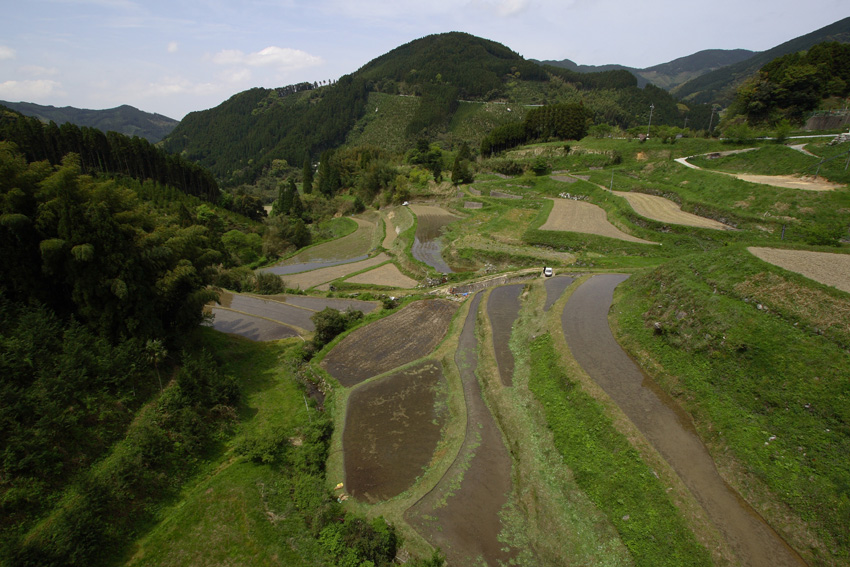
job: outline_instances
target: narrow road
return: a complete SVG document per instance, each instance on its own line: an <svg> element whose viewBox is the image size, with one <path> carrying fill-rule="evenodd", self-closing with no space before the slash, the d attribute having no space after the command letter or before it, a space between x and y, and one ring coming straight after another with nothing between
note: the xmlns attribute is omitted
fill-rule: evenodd
<svg viewBox="0 0 850 567"><path fill-rule="evenodd" d="M621 348L614 338L608 324L607 314L612 303L614 289L629 276L619 274L607 274L593 277L578 288L570 298L562 315L562 325L566 341L574 357L591 378L599 384L672 467L705 510L708 516L726 539L742 565L761 567L798 567L806 564L720 476L709 453L696 434L687 415L651 381Z"/></svg>

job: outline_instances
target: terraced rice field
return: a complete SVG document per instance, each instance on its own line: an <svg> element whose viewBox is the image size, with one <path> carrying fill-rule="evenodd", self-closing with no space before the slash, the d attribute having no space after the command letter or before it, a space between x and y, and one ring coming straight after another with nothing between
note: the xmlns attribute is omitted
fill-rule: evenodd
<svg viewBox="0 0 850 567"><path fill-rule="evenodd" d="M429 463L440 438L442 428L448 417L446 405L439 400L446 395L445 381L439 362L428 360L408 369L365 384L354 390L349 398L343 440L346 477L345 485L352 496L363 501L374 502L394 497L411 486Z"/></svg>
<svg viewBox="0 0 850 567"><path fill-rule="evenodd" d="M625 199L636 213L646 218L665 223L720 230L728 230L732 228L717 221L685 212L674 202L662 197L635 192L627 192L613 191L614 194Z"/></svg>
<svg viewBox="0 0 850 567"><path fill-rule="evenodd" d="M790 271L795 272L821 283L841 290L850 293L850 254L841 254L796 250L788 250L758 247L749 247L749 251L760 259Z"/></svg>
<svg viewBox="0 0 850 567"><path fill-rule="evenodd" d="M345 387L352 387L368 379L423 357L432 352L447 331L450 322L458 307L456 302L435 299L414 302L398 312L351 333L336 345L320 364Z"/></svg>
<svg viewBox="0 0 850 567"><path fill-rule="evenodd" d="M568 199L551 199L555 202L553 208L546 222L541 226L539 230L565 231L591 234L633 242L648 244L658 244L628 234L618 229L607 220L607 215L603 209L590 203Z"/></svg>
<svg viewBox="0 0 850 567"><path fill-rule="evenodd" d="M368 285L375 285L387 287L407 289L413 288L419 285L417 281L403 274L395 264L388 263L374 269L344 280L349 283Z"/></svg>
<svg viewBox="0 0 850 567"><path fill-rule="evenodd" d="M382 253L374 257L357 262L343 264L301 273L289 275L284 277L287 287L295 289L306 290L346 276L378 265L388 261L389 257Z"/></svg>

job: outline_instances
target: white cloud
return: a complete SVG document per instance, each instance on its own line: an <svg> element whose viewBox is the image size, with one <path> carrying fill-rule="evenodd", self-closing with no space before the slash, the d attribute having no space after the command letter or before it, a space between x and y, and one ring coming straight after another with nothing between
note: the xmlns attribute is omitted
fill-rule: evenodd
<svg viewBox="0 0 850 567"><path fill-rule="evenodd" d="M62 94L61 89L61 84L55 81L49 80L31 80L19 81L11 80L0 83L0 97L9 100L38 100L47 97Z"/></svg>
<svg viewBox="0 0 850 567"><path fill-rule="evenodd" d="M500 16L505 17L512 16L522 12L529 6L529 0L482 0L481 2L485 7L490 9Z"/></svg>
<svg viewBox="0 0 850 567"><path fill-rule="evenodd" d="M0 45L0 60L11 59L15 58L16 53L15 50L9 47Z"/></svg>
<svg viewBox="0 0 850 567"><path fill-rule="evenodd" d="M54 76L58 74L59 70L54 67L50 68L34 65L27 65L19 67L19 71L24 74L35 77L42 76Z"/></svg>
<svg viewBox="0 0 850 567"><path fill-rule="evenodd" d="M167 50L170 53L176 53L178 50L178 46L177 42L173 41L168 43Z"/></svg>
<svg viewBox="0 0 850 567"><path fill-rule="evenodd" d="M289 70L300 69L319 65L324 62L322 58L297 49L269 46L260 51L246 54L238 50L222 50L213 57L213 63L225 65L246 65L254 67L272 67Z"/></svg>

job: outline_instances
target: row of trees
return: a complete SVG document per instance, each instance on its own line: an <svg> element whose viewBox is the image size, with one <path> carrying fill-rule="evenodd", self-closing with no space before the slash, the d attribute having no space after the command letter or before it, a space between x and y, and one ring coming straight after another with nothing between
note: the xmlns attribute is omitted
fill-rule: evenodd
<svg viewBox="0 0 850 567"><path fill-rule="evenodd" d="M135 137L131 138L116 132L105 133L95 128L77 126L71 123L66 123L59 126L53 122L44 124L34 117L26 117L5 109L0 109L0 139L14 142L28 161L46 161L57 166L67 154L74 153L79 156L79 165L81 172L91 174L104 173L126 175L140 180L151 179L161 184L175 187L186 193L213 202L218 202L221 194L217 183L213 176L202 167L179 156L166 153L143 138Z"/></svg>
<svg viewBox="0 0 850 567"><path fill-rule="evenodd" d="M481 156L487 156L512 148L532 140L553 138L564 139L582 139L587 133L589 115L588 111L582 104L556 104L533 109L528 112L523 122L509 123L494 129L485 137L481 144Z"/></svg>

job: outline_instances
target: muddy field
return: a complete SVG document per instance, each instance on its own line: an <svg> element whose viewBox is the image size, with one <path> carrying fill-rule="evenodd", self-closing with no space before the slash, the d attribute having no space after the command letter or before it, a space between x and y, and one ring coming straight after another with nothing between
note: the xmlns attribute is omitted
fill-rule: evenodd
<svg viewBox="0 0 850 567"><path fill-rule="evenodd" d="M784 542L720 476L709 453L697 435L687 414L652 382L621 348L612 335L607 318L615 287L628 277L623 275L606 274L593 277L578 288L568 301L562 315L562 323L565 339L576 360L592 379L599 384L676 472L704 509L716 528L727 540L741 565L772 567L799 566L805 564Z"/></svg>
<svg viewBox="0 0 850 567"><path fill-rule="evenodd" d="M371 503L394 497L410 487L429 463L440 438L442 428L448 418L445 400L445 381L439 363L435 361L425 361L417 366L366 384L354 390L349 398L343 438L346 486L350 494L357 499Z"/></svg>
<svg viewBox="0 0 850 567"><path fill-rule="evenodd" d="M304 295L285 295L283 296L271 296L268 298L277 301L282 301L288 304L314 311L320 311L328 307L342 311L349 309L357 310L367 314L372 312L380 307L380 303L376 301L365 301L353 299L316 297Z"/></svg>
<svg viewBox="0 0 850 567"><path fill-rule="evenodd" d="M382 253L372 258L352 263L347 263L319 269L307 272L291 275L283 278L288 288L306 290L362 270L379 265L389 260L389 257Z"/></svg>
<svg viewBox="0 0 850 567"><path fill-rule="evenodd" d="M516 320L519 313L520 305L519 298L524 288L524 284L513 284L495 288L491 292L487 302L487 315L492 328L493 344L499 373L503 385L511 387L515 364L514 357L509 344L513 324Z"/></svg>
<svg viewBox="0 0 850 567"><path fill-rule="evenodd" d="M563 294L566 289L574 280L573 276L562 275L558 275L549 278L543 283L547 294L544 307L544 311L548 311L551 307Z"/></svg>
<svg viewBox="0 0 850 567"><path fill-rule="evenodd" d="M749 251L760 259L790 271L795 272L823 284L835 287L850 294L850 254L840 254L794 250L787 250L757 247L749 247Z"/></svg>
<svg viewBox="0 0 850 567"><path fill-rule="evenodd" d="M311 319L315 311L282 302L255 296L222 292L219 299L219 304L226 309L290 325L306 332L311 332L316 329Z"/></svg>
<svg viewBox="0 0 850 567"><path fill-rule="evenodd" d="M658 244L635 237L620 230L610 223L604 210L597 206L589 203L567 199L553 199L554 206L546 222L539 230L565 231L591 234L613 238L631 242L650 244Z"/></svg>
<svg viewBox="0 0 850 567"><path fill-rule="evenodd" d="M367 379L423 357L430 353L445 335L452 318L458 307L457 302L435 299L414 302L398 312L355 331L339 342L320 364L345 387L352 387Z"/></svg>
<svg viewBox="0 0 850 567"><path fill-rule="evenodd" d="M479 565L479 558L489 565L507 564L516 552L498 540L502 527L499 513L506 503L511 486L511 459L502 439L501 433L483 399L476 375L478 343L475 332L475 324L482 293L474 297L461 334L455 359L461 378L467 414L465 439L454 462L435 488L406 511L405 518L427 541L443 550L449 565Z"/></svg>
<svg viewBox="0 0 850 567"><path fill-rule="evenodd" d="M395 264L385 264L374 269L352 277L345 280L347 283L384 286L388 287L408 289L414 288L418 285L417 281L403 274Z"/></svg>
<svg viewBox="0 0 850 567"><path fill-rule="evenodd" d="M451 269L442 258L441 254L443 246L440 238L444 227L460 218L440 207L427 205L410 205L411 211L416 215L417 225L414 244L411 251L414 258L432 267L440 273L453 273Z"/></svg>
<svg viewBox="0 0 850 567"><path fill-rule="evenodd" d="M625 199L638 215L661 222L680 225L729 231L730 227L712 219L705 218L682 211L679 205L672 201L662 197L635 192L625 192L613 191L614 194Z"/></svg>

